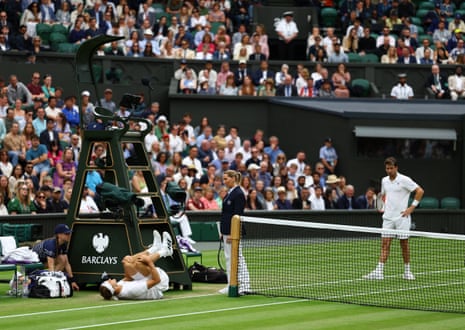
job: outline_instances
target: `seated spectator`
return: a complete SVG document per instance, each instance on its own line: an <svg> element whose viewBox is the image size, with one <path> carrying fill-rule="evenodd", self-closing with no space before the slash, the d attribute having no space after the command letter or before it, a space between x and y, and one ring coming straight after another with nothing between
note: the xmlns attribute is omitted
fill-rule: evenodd
<svg viewBox="0 0 465 330"><path fill-rule="evenodd" d="M196 55L194 50L190 49L189 46L189 41L187 40L182 40L180 44L181 44L181 47L180 48L176 48L175 53L175 57L178 59L194 59Z"/></svg>
<svg viewBox="0 0 465 330"><path fill-rule="evenodd" d="M257 24L255 30L255 31L252 36L253 43L258 44L256 43L260 44L261 48L261 52L265 55L266 59L268 59L270 54L269 53L268 36L266 33L265 26L262 24Z"/></svg>
<svg viewBox="0 0 465 330"><path fill-rule="evenodd" d="M34 166L32 175L39 176L39 185L42 186L44 177L49 174L50 168L50 162L48 158L48 151L46 146L40 143L39 136L35 135L32 138L32 145L30 149L26 153L26 161L31 162Z"/></svg>
<svg viewBox="0 0 465 330"><path fill-rule="evenodd" d="M409 47L404 46L402 49L402 54L398 59L398 64L416 64L417 62L416 58L412 55Z"/></svg>
<svg viewBox="0 0 465 330"><path fill-rule="evenodd" d="M328 79L324 79L321 83L320 87L317 92L318 97L323 98L335 98L336 96L330 80Z"/></svg>
<svg viewBox="0 0 465 330"><path fill-rule="evenodd" d="M62 25L68 28L71 24L71 12L70 3L67 1L62 1L60 9L58 9L55 16L56 20L57 23Z"/></svg>
<svg viewBox="0 0 465 330"><path fill-rule="evenodd" d="M391 46L395 47L396 41L396 39L391 35L390 34L390 30L388 27L384 27L382 31L382 33L376 40L376 47L378 48L386 44L387 41L387 47Z"/></svg>
<svg viewBox="0 0 465 330"><path fill-rule="evenodd" d="M386 64L397 64L398 60L397 51L395 47L389 47L387 53L381 56L381 63Z"/></svg>
<svg viewBox="0 0 465 330"><path fill-rule="evenodd" d="M344 190L344 194L337 200L337 205L338 209L346 209L348 210L357 209L361 208L358 202L354 196L354 187L351 185L347 185Z"/></svg>
<svg viewBox="0 0 465 330"><path fill-rule="evenodd" d="M458 66L455 68L455 72L454 74L449 76L448 79L448 87L450 91L450 94L452 101L456 101L460 98L464 99L465 97L465 78L463 75L463 70L462 66Z"/></svg>
<svg viewBox="0 0 465 330"><path fill-rule="evenodd" d="M440 20L438 24L438 28L434 30L433 36L433 42L440 41L444 44L446 45L451 37L452 37L451 32L447 29L446 28L446 24L445 20Z"/></svg>
<svg viewBox="0 0 465 330"><path fill-rule="evenodd" d="M61 159L56 162L55 169L53 173L53 183L55 187L63 187L63 182L68 179L74 182L75 177L77 168L76 164L73 159L74 155L72 149L68 148L64 150Z"/></svg>
<svg viewBox="0 0 465 330"><path fill-rule="evenodd" d="M38 214L48 213L47 206L47 197L45 192L41 190L40 190L35 194L33 202L36 212Z"/></svg>
<svg viewBox="0 0 465 330"><path fill-rule="evenodd" d="M249 56L249 60L254 61L262 61L266 60L266 56L262 51L261 46L259 43L255 43L254 46L254 52Z"/></svg>
<svg viewBox="0 0 465 330"><path fill-rule="evenodd" d="M348 57L343 51L339 42L336 42L333 47L334 47L333 53L330 56L329 54L328 61L330 63L347 63L349 62Z"/></svg>
<svg viewBox="0 0 465 330"><path fill-rule="evenodd" d="M414 96L413 89L407 83L407 75L404 73L398 74L399 82L392 88L391 93L391 97L397 99L401 100L405 100L412 99Z"/></svg>
<svg viewBox="0 0 465 330"><path fill-rule="evenodd" d="M68 37L68 41L73 44L80 44L86 40L86 33L84 29L82 29L83 19L82 15L81 17L78 17L75 23L73 28L70 32Z"/></svg>
<svg viewBox="0 0 465 330"><path fill-rule="evenodd" d="M281 66L281 70L275 74L275 81L276 87L284 83L285 78L288 73L289 75L289 68L288 64L282 64ZM318 63L317 66L319 65Z"/></svg>
<svg viewBox="0 0 465 330"><path fill-rule="evenodd" d="M292 76L289 74L287 74L284 79L284 83L278 86L276 92L276 96L280 96L289 97L298 96L297 90L296 86L292 84Z"/></svg>
<svg viewBox="0 0 465 330"><path fill-rule="evenodd" d="M370 53L375 53L376 49L376 42L375 38L371 36L371 31L369 27L364 27L363 34L363 35L358 41L358 51L360 55L362 55Z"/></svg>
<svg viewBox="0 0 465 330"><path fill-rule="evenodd" d="M322 44L321 43L321 38L320 36L316 36L314 40L314 44L307 50L308 54L309 60L316 63L318 58L320 63L322 55L321 54L323 54L323 58L327 58L326 52ZM318 54L320 50L322 50L320 54L321 55L318 55Z"/></svg>
<svg viewBox="0 0 465 330"><path fill-rule="evenodd" d="M203 197L200 198L205 206L205 210L220 210L219 206L214 197L214 192L212 187L206 187L204 190Z"/></svg>
<svg viewBox="0 0 465 330"><path fill-rule="evenodd" d="M357 30L356 28L352 28L349 33L348 35L344 36L342 43L342 46L345 53L358 53L359 49L359 38L357 34Z"/></svg>
<svg viewBox="0 0 465 330"><path fill-rule="evenodd" d="M435 64L431 66L431 73L428 77L425 83L425 88L427 89L428 93L433 95L437 99L445 99L450 98L448 85L447 78L440 73L440 69L439 65Z"/></svg>
<svg viewBox="0 0 465 330"><path fill-rule="evenodd" d="M296 198L292 201L292 205L293 209L304 210L311 210L310 191L308 187L302 187L301 191L300 196Z"/></svg>
<svg viewBox="0 0 465 330"><path fill-rule="evenodd" d="M463 38L462 31L459 29L455 29L457 30L453 31L452 37L450 38L446 45L447 50L450 51L457 47L457 44L459 40L463 40Z"/></svg>
<svg viewBox="0 0 465 330"><path fill-rule="evenodd" d="M375 209L377 208L376 203L376 195L375 188L373 187L368 187L364 195L360 195L356 200L356 204L358 205L360 209Z"/></svg>
<svg viewBox="0 0 465 330"><path fill-rule="evenodd" d="M188 200L187 205L187 209L193 211L201 210L205 210L207 208L206 207L202 200L203 194L203 189L200 187L195 187L194 190L193 196Z"/></svg>
<svg viewBox="0 0 465 330"><path fill-rule="evenodd" d="M220 95L238 95L238 89L235 84L234 80L235 80L233 75L231 72L231 74L227 76L226 81L223 85L221 85L219 92Z"/></svg>
<svg viewBox="0 0 465 330"><path fill-rule="evenodd" d="M217 48L213 54L213 59L216 60L230 60L231 58L231 54L229 50L228 48L227 50L226 43L223 41L222 41L218 43L218 47Z"/></svg>
<svg viewBox="0 0 465 330"><path fill-rule="evenodd" d="M253 188L250 188L247 195L245 210L260 210L264 209L264 207L261 202L259 198L257 196L257 190Z"/></svg>
<svg viewBox="0 0 465 330"><path fill-rule="evenodd" d="M319 185L315 185L313 188L313 192L310 197L311 209L314 210L318 210L322 211L325 210L325 201L323 197L323 188Z"/></svg>
<svg viewBox="0 0 465 330"><path fill-rule="evenodd" d="M29 187L24 183L19 185L17 189L16 196L8 202L7 208L10 215L25 214L36 214L36 209L32 201L31 196L31 191Z"/></svg>
<svg viewBox="0 0 465 330"><path fill-rule="evenodd" d="M425 58L425 51L428 50L430 51L430 59L433 60L433 50L430 46L430 42L428 38L424 38L422 41L422 46L417 47L417 48L415 51L415 56L417 60L417 63L420 63L421 58Z"/></svg>
<svg viewBox="0 0 465 330"><path fill-rule="evenodd" d="M192 69L187 69L185 73L185 77L180 80L180 89L183 94L189 94L196 93L197 89L197 81L196 77L193 76Z"/></svg>
<svg viewBox="0 0 465 330"><path fill-rule="evenodd" d="M434 63L439 64L448 64L453 63L453 60L449 57L449 53L442 43L437 41L433 56L434 58Z"/></svg>
<svg viewBox="0 0 465 330"><path fill-rule="evenodd" d="M287 195L286 188L282 186L281 186L277 189L277 193L278 197L275 202L278 210L288 210L292 209L292 205L290 201L287 199Z"/></svg>
<svg viewBox="0 0 465 330"><path fill-rule="evenodd" d="M451 33L452 32L456 30L465 31L465 24L460 14L458 13L454 15L454 19L449 22L448 29Z"/></svg>
<svg viewBox="0 0 465 330"><path fill-rule="evenodd" d="M420 58L420 62L419 60L418 64L426 64L430 65L434 63L432 59L431 60L432 55L431 50L427 49L426 49L424 53L424 57Z"/></svg>
<svg viewBox="0 0 465 330"><path fill-rule="evenodd" d="M59 187L54 187L51 198L47 200L47 212L50 213L67 213L69 208L69 204L65 201L63 200L62 195L62 189Z"/></svg>
<svg viewBox="0 0 465 330"><path fill-rule="evenodd" d="M351 76L347 69L346 65L344 63L340 63L337 67L337 71L332 75L332 80L334 88L334 93L336 97L341 98L346 98L350 97L350 91L348 86L349 86L351 80Z"/></svg>
<svg viewBox="0 0 465 330"><path fill-rule="evenodd" d="M457 63L458 56L460 55L464 55L465 53L465 49L464 44L465 46L465 42L463 39L457 41L457 46L453 49L451 50L450 54L450 58L453 62L451 63Z"/></svg>
<svg viewBox="0 0 465 330"><path fill-rule="evenodd" d="M276 94L276 90L274 86L274 80L271 78L267 78L263 86L261 84L257 90L257 95L260 96L275 96Z"/></svg>
<svg viewBox="0 0 465 330"><path fill-rule="evenodd" d="M235 44L233 50L233 59L236 60L240 60L240 58L245 58L243 59L247 60L253 52L253 48L251 44L250 43L250 39L249 35L245 34L242 37L240 42Z"/></svg>
<svg viewBox="0 0 465 330"><path fill-rule="evenodd" d="M255 96L257 95L254 84L253 83L251 77L247 75L248 76L245 76L241 87L239 88L238 93L239 96Z"/></svg>
<svg viewBox="0 0 465 330"><path fill-rule="evenodd" d="M295 81L295 85L298 92L298 93L306 86L308 90L308 84L307 82L310 77L310 73L309 73L308 69L304 68L298 73L298 76L296 80Z"/></svg>

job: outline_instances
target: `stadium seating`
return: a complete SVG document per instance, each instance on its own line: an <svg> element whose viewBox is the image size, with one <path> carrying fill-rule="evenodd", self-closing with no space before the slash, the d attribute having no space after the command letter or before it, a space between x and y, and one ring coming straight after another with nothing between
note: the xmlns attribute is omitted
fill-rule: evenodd
<svg viewBox="0 0 465 330"><path fill-rule="evenodd" d="M59 45L62 43L66 43L68 40L67 36L59 32L51 32L50 35L50 47L52 51L58 51Z"/></svg>
<svg viewBox="0 0 465 330"><path fill-rule="evenodd" d="M357 53L348 53L347 56L348 54L349 63L361 63L362 61L361 56Z"/></svg>
<svg viewBox="0 0 465 330"><path fill-rule="evenodd" d="M321 15L324 27L331 27L335 26L336 21L337 17L337 10L334 8L333 8L326 7L321 10Z"/></svg>
<svg viewBox="0 0 465 330"><path fill-rule="evenodd" d="M377 55L373 54L365 54L364 56L360 56L362 64L363 63L379 63L379 59Z"/></svg>
<svg viewBox="0 0 465 330"><path fill-rule="evenodd" d="M423 19L429 11L428 9L418 9L416 13L416 17L420 19L422 21Z"/></svg>
<svg viewBox="0 0 465 330"><path fill-rule="evenodd" d="M459 9L464 10L465 10L465 2L462 2L459 8Z"/></svg>
<svg viewBox="0 0 465 330"><path fill-rule="evenodd" d="M421 209L438 209L439 207L439 201L437 198L433 197L426 196L422 198L418 207Z"/></svg>
<svg viewBox="0 0 465 330"><path fill-rule="evenodd" d="M369 81L365 79L359 78L356 79L352 80L351 84L353 89L357 88L361 93L360 97L366 97L373 96L373 94L375 94L379 93L375 85Z"/></svg>
<svg viewBox="0 0 465 330"><path fill-rule="evenodd" d="M440 205L441 209L460 209L460 201L458 198L452 197L445 197L441 199L441 201Z"/></svg>
<svg viewBox="0 0 465 330"><path fill-rule="evenodd" d="M424 1L419 4L418 9L434 10L435 6L436 5L432 2L426 1Z"/></svg>

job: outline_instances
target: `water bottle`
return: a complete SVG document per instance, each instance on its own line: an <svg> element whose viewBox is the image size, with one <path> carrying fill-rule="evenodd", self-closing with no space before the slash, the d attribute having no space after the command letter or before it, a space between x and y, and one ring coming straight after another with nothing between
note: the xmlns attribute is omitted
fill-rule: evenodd
<svg viewBox="0 0 465 330"><path fill-rule="evenodd" d="M26 275L24 275L22 283L23 298L28 298L29 294L28 279Z"/></svg>

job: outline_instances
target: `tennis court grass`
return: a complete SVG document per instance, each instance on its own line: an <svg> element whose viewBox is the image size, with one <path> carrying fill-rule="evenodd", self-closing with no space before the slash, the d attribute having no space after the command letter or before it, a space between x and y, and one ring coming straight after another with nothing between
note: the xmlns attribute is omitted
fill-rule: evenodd
<svg viewBox="0 0 465 330"><path fill-rule="evenodd" d="M390 256L384 271L384 280L367 280L362 277L370 272L377 266L380 249L380 237L364 237L359 238L294 238L277 240L246 239L242 241L244 255L250 275L251 291L267 295L317 299L321 300L387 307L465 313L464 293L465 285L465 272L464 261L465 241L414 237L410 238L411 268L416 277L415 281L403 280L404 266L398 239L393 241Z"/></svg>
<svg viewBox="0 0 465 330"><path fill-rule="evenodd" d="M7 297L3 294L7 289L7 284L0 284L0 329L21 329L25 328L42 329L86 328L111 329L275 329L417 329L425 330L432 329L464 329L465 319L464 314L428 312L381 308L289 298L271 298L263 296L247 296L236 298L229 298L216 293L222 284L205 284L195 283L193 291L173 291L166 294L165 299L157 301L103 301L95 291L81 291L72 298L39 300ZM204 264L216 266L216 251L205 251L204 256Z"/></svg>

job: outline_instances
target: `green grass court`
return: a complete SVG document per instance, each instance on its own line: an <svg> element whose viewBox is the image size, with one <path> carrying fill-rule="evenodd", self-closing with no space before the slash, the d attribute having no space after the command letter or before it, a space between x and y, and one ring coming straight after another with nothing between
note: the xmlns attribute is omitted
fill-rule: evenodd
<svg viewBox="0 0 465 330"><path fill-rule="evenodd" d="M363 279L363 276L372 271L377 264L380 250L380 237L358 239L352 238L324 239L295 238L280 240L276 239L267 241L257 240L243 241L243 251L251 278L252 287L264 294L325 300L388 307L443 311L465 313L465 242L461 241L415 237L410 238L411 262L412 271L416 277L415 281L403 280L404 267L398 240L392 240L391 253L385 268L383 281ZM278 246L283 241L289 242L288 246ZM309 243L302 244L303 240Z"/></svg>
<svg viewBox="0 0 465 330"><path fill-rule="evenodd" d="M6 297L7 285L3 282L0 286L0 329L93 329L248 329L422 329L464 329L465 314L431 312L373 307L291 298L273 298L262 296L245 296L237 298L230 298L215 293L224 285L194 283L194 291L173 291L167 292L164 299L157 301L103 301L96 291L81 291L71 298L49 299L43 300ZM216 266L216 251L203 251L205 265ZM8 278L7 273L0 273L1 278Z"/></svg>

